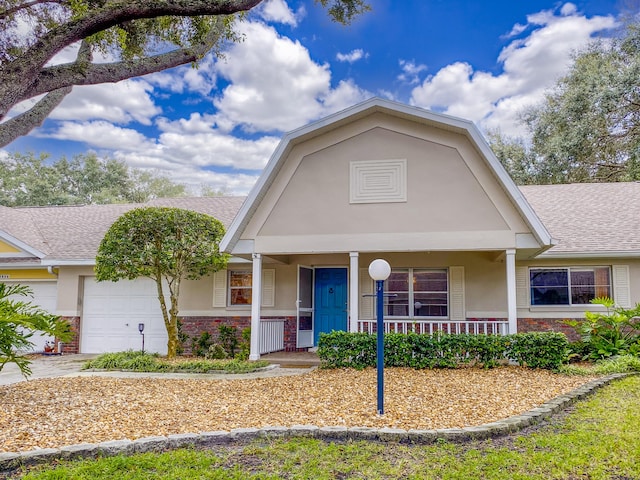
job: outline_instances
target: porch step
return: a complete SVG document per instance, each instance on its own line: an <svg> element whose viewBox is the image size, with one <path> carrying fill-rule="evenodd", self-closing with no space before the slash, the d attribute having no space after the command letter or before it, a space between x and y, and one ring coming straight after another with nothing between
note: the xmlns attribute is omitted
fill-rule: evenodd
<svg viewBox="0 0 640 480"><path fill-rule="evenodd" d="M275 352L263 355L259 358L262 360L266 360L271 364L278 364L284 368L309 368L320 365L320 361L316 353L310 352L283 352Z"/></svg>

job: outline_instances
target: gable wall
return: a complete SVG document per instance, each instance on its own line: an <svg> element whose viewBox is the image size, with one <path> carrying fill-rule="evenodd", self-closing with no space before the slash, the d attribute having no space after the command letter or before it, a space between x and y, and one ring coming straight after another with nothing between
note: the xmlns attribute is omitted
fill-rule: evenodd
<svg viewBox="0 0 640 480"><path fill-rule="evenodd" d="M514 248L516 233L529 233L528 228L469 140L461 135L379 114L375 114L294 147L243 234L242 239L255 239L257 252L290 253L310 251L330 252L340 246L339 251L453 249L469 249ZM398 203L349 204L350 161L357 161L407 159L407 201Z"/></svg>
<svg viewBox="0 0 640 480"><path fill-rule="evenodd" d="M21 250L5 242L0 240L0 255L6 253L17 253L21 252Z"/></svg>

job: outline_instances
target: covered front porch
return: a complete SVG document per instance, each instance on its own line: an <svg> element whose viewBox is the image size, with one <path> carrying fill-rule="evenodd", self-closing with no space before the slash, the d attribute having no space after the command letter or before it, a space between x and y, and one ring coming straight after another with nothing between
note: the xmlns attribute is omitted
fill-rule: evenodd
<svg viewBox="0 0 640 480"><path fill-rule="evenodd" d="M551 237L472 122L381 99L376 97L291 132L284 136L222 241L220 250L251 261L253 276L251 359L259 358L261 318L275 312L295 318L295 348L308 348L316 344L320 332L333 330L369 331L374 314L373 283L366 272L370 261L382 257L393 267L386 289L397 296L385 303L385 323L388 330L453 331L516 333L517 327L516 290L516 259L532 258L552 245ZM261 306L263 263L276 275L265 275L276 287L274 307Z"/></svg>
<svg viewBox="0 0 640 480"><path fill-rule="evenodd" d="M250 359L255 360L264 354L280 350L301 351L316 346L320 333L336 330L371 333L376 333L374 283L368 274L369 263L376 258L386 258L392 266L392 274L385 286L385 291L396 295L385 300L384 313L385 332L431 334L435 333L504 334L517 333L516 286L516 249L506 249L501 251L472 251L388 252L380 253L358 252L318 255L269 255L256 253L252 255L251 348ZM274 317L270 309L262 308L264 289L261 283L264 269L275 271L276 296L289 298L282 318Z"/></svg>

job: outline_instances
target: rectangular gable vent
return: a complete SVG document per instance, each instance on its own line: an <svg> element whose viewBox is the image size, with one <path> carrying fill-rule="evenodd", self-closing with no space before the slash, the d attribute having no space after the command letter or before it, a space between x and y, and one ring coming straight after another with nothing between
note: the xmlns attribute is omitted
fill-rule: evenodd
<svg viewBox="0 0 640 480"><path fill-rule="evenodd" d="M397 159L395 160L378 160L356 161L350 162L350 203L391 203L407 201L407 159Z"/></svg>

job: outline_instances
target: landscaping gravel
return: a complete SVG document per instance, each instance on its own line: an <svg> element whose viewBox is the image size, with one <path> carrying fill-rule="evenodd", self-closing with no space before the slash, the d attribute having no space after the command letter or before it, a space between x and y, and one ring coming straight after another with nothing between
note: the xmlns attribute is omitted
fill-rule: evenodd
<svg viewBox="0 0 640 480"><path fill-rule="evenodd" d="M588 382L594 377L572 377L518 367L503 367L489 370L466 368L454 370L419 370L394 368L385 370L385 416L376 415L376 370L315 370L299 376L237 380L164 379L146 378L66 377L36 380L0 387L0 451L11 452L76 444L184 433L255 427L304 425L417 429L459 428L484 424L522 413Z"/></svg>

